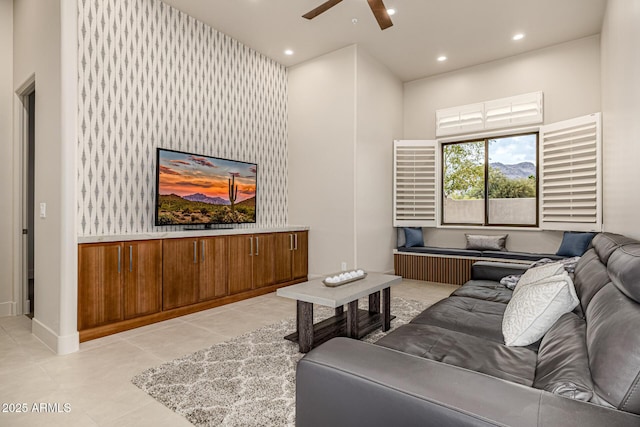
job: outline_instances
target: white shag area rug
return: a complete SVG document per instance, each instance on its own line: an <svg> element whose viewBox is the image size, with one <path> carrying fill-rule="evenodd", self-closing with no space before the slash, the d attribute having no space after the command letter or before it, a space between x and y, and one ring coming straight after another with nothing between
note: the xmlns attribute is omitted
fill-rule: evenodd
<svg viewBox="0 0 640 427"><path fill-rule="evenodd" d="M295 330L295 318L275 323L147 370L134 377L131 382L167 407L181 415L197 426L295 426L295 373L297 362L304 354L298 353L298 345L282 338ZM391 325L391 330L409 321L427 307L426 303L395 297L391 299L391 314L396 316ZM333 315L333 309L314 305L315 322ZM377 330L365 337L364 341L375 342L387 333ZM368 303L366 298L359 301L359 306L366 309Z"/></svg>

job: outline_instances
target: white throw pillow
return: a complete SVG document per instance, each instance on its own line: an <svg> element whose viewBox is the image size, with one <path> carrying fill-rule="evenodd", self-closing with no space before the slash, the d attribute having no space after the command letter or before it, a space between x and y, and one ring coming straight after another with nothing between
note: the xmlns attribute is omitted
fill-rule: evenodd
<svg viewBox="0 0 640 427"><path fill-rule="evenodd" d="M540 266L527 269L520 278L517 285L516 290L520 287L525 286L531 283L538 282L541 280L560 274L564 271L564 265L555 261L554 263L544 264Z"/></svg>
<svg viewBox="0 0 640 427"><path fill-rule="evenodd" d="M519 283L505 311L502 324L502 330L506 346L526 346L539 340L563 314L572 311L579 303L572 280L564 270L562 273L533 283L528 283L523 286Z"/></svg>

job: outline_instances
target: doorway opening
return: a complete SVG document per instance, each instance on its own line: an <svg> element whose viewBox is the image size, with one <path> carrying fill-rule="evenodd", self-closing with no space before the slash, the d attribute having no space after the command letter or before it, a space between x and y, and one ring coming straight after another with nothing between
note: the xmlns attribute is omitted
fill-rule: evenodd
<svg viewBox="0 0 640 427"><path fill-rule="evenodd" d="M36 104L35 81L20 93L23 106L23 130L22 163L23 167L22 180L22 236L22 267L23 313L33 319L35 312L35 288L36 284L35 271L35 229L34 225L35 209L35 124Z"/></svg>

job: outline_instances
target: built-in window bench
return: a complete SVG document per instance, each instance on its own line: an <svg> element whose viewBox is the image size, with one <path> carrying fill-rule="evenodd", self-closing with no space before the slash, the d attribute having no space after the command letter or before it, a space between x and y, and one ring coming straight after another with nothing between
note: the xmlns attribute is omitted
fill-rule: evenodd
<svg viewBox="0 0 640 427"><path fill-rule="evenodd" d="M394 252L394 266L395 274L410 279L461 285L471 279L471 266L478 261L496 261L529 264L542 258L559 259L565 258L554 254L545 254L507 251L484 251L464 249L420 246L416 247L398 247Z"/></svg>

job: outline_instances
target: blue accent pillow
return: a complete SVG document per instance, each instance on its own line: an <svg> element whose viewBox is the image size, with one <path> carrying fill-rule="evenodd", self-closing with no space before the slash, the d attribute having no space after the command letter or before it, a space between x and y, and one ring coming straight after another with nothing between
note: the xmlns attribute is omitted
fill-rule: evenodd
<svg viewBox="0 0 640 427"><path fill-rule="evenodd" d="M590 232L564 232L561 245L556 254L556 255L569 257L582 256L589 246L596 233Z"/></svg>
<svg viewBox="0 0 640 427"><path fill-rule="evenodd" d="M405 247L415 247L424 246L424 242L423 238L422 229L421 227L404 227L405 239Z"/></svg>

